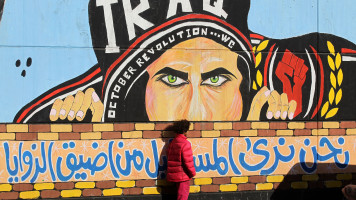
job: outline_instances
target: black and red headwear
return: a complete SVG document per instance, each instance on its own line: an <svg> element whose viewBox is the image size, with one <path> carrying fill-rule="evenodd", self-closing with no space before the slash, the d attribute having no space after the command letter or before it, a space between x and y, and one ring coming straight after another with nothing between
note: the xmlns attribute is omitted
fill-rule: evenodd
<svg viewBox="0 0 356 200"><path fill-rule="evenodd" d="M144 99L142 100L142 88L146 87L144 79L147 75L146 68L167 50L183 41L199 37L209 38L239 54L238 65L244 79L240 88L243 94L250 91L250 67L254 66L254 57L249 38L247 19L250 6L250 0L89 0L89 17L93 47L103 74L102 98L105 108L104 121L144 121L144 112L140 112L144 107ZM244 99L244 106L250 101Z"/></svg>

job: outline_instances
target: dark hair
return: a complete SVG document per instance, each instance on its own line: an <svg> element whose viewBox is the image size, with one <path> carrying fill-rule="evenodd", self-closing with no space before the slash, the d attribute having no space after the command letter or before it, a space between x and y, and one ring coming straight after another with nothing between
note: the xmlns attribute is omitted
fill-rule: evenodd
<svg viewBox="0 0 356 200"><path fill-rule="evenodd" d="M190 124L190 122L186 120L181 120L179 121L175 121L173 124L173 129L177 134L181 134L185 133L189 130Z"/></svg>
<svg viewBox="0 0 356 200"><path fill-rule="evenodd" d="M242 76L242 79L239 90L240 89L243 106L242 110L242 114L240 120L238 121L246 121L250 108L251 98L255 97L254 96L250 90L251 88L249 83L251 78L249 74L252 73L249 71L249 67L247 65L239 55L238 59L237 60L237 67L240 72Z"/></svg>

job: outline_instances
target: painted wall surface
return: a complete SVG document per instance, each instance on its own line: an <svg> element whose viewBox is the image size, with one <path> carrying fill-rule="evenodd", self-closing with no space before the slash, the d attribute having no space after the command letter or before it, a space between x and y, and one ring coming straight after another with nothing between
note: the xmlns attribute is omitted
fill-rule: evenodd
<svg viewBox="0 0 356 200"><path fill-rule="evenodd" d="M6 158L6 162L0 163L0 169L4 169L2 183L27 183L83 181L158 179L165 179L165 173L167 166L166 150L168 143L168 139L154 139L150 140L144 139L127 139L129 140L90 141L14 142L3 142L0 156ZM206 138L202 139L196 138L190 140L194 154L195 168L198 175L194 178L232 176L274 175L288 174L292 167L294 174L307 174L322 173L350 173L355 172L356 158L350 154L355 150L354 142L356 137L335 137L324 137L318 138L314 137L299 137L295 143L295 137L265 138L256 137L252 138ZM317 167L324 163L335 163L330 169ZM307 163L315 163L311 165Z"/></svg>
<svg viewBox="0 0 356 200"><path fill-rule="evenodd" d="M166 165L165 149L174 134L167 134L165 129L171 121L184 118L194 122L189 132L197 175L192 182L190 192L223 192L277 189L288 175L299 175L301 180L288 182L288 187L294 189L309 188L319 180L323 188L340 187L355 179L356 158L351 155L355 152L356 118L356 82L353 76L356 72L356 28L353 0L285 0L278 2L270 0L259 1L241 0L98 0L0 0L2 11L0 26L0 63L3 69L0 75L1 104L0 123L0 157L5 158L5 162L0 162L0 198L43 198L159 194L170 183L164 182ZM322 174L337 174L336 178L322 179Z"/></svg>
<svg viewBox="0 0 356 200"><path fill-rule="evenodd" d="M198 121L211 121L282 120L306 120L331 119L350 120L355 119L353 106L355 82L349 76L354 73L354 24L350 21L355 14L347 9L352 2L348 0L342 2L326 1L284 1L278 4L267 1L262 4L246 0L239 2L238 9L233 1L200 2L176 1L158 4L154 1L132 2L101 2L81 0L77 1L60 1L41 2L37 0L24 1L7 1L4 5L0 31L0 48L4 70L1 76L1 90L8 95L3 98L1 108L8 111L1 114L0 121L21 123L57 121L61 122L96 121L169 121L182 118ZM84 99L82 92L77 91L88 92ZM264 93L267 98L258 98ZM79 104L73 104L75 98Z"/></svg>
<svg viewBox="0 0 356 200"><path fill-rule="evenodd" d="M142 198L136 195L151 195L144 198L161 198L161 195L171 195L176 192L173 184L167 181L165 172L167 159L165 150L174 133L166 130L171 123L154 122L156 123L130 123L48 124L0 124L0 155L5 162L0 162L0 199L19 199L52 198L122 196L126 198ZM209 193L206 199L216 199L211 193L221 195L221 199L231 199L228 194L239 195L246 195L245 199L258 195L268 196L266 192L275 196L286 192L303 193L303 197L308 197L307 191L331 192L337 194L343 186L355 182L355 149L356 121L344 121L340 122L192 122L188 135L192 148L197 176L190 181L190 193L195 193L192 198L203 197ZM286 199L282 196L271 199ZM292 199L300 199L296 196Z"/></svg>

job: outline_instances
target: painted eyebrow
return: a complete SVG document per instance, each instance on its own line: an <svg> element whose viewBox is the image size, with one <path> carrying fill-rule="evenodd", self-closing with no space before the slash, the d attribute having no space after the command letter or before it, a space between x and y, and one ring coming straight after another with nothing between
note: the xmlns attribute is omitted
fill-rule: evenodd
<svg viewBox="0 0 356 200"><path fill-rule="evenodd" d="M153 77L154 77L160 74L164 74L176 76L184 80L187 80L188 78L188 73L176 70L169 67L166 67L162 69L156 73Z"/></svg>
<svg viewBox="0 0 356 200"><path fill-rule="evenodd" d="M187 62L181 61L174 61L168 64L167 65L167 66L176 65L182 65L191 66L193 65Z"/></svg>
<svg viewBox="0 0 356 200"><path fill-rule="evenodd" d="M220 67L221 68L217 68L209 72L203 73L201 75L202 80L205 80L211 77L213 77L223 74L228 74L234 76L236 79L236 76L235 76L229 71L224 68Z"/></svg>

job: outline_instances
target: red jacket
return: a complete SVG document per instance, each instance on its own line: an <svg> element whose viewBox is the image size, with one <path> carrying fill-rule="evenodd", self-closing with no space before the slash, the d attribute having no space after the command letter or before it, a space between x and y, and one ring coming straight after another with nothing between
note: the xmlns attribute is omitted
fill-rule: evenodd
<svg viewBox="0 0 356 200"><path fill-rule="evenodd" d="M192 150L190 142L186 139L188 138L182 134L177 134L175 138L173 140L169 145L167 152L168 159L167 172L167 181L174 182L180 182L189 180L196 175L193 158Z"/></svg>

